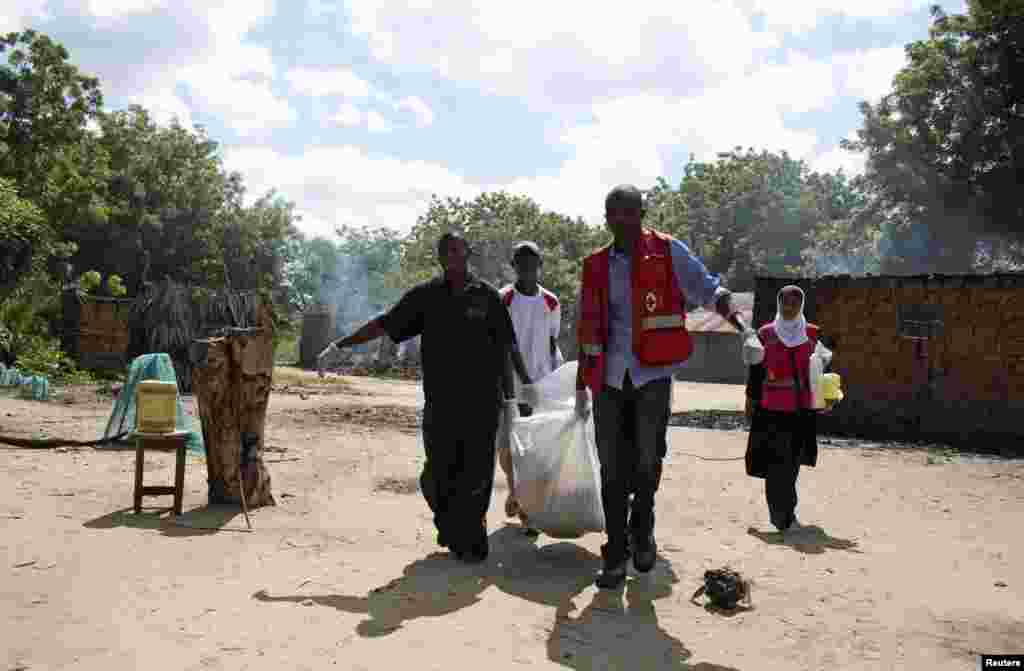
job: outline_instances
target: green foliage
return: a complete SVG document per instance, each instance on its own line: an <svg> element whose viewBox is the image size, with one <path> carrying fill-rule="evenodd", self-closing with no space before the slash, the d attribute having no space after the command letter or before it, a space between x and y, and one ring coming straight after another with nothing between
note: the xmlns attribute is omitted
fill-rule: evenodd
<svg viewBox="0 0 1024 671"><path fill-rule="evenodd" d="M224 173L216 143L210 140L202 129L187 130L176 123L166 127L157 126L145 109L134 105L128 109L100 116L100 133L90 140L97 146L96 155L106 157L102 183L95 191L102 199L102 206L94 209L91 216L69 219L63 230L66 237L79 242L79 249L72 261L76 267L98 270L104 278L114 274L121 276L127 293L137 294L144 276L155 282L167 276L181 283L202 284L211 278L224 283L222 238L225 224L238 218L241 187L237 178ZM101 286L112 289L105 281Z"/></svg>
<svg viewBox="0 0 1024 671"><path fill-rule="evenodd" d="M400 281L398 277L403 249L401 235L392 229L381 227L376 228L343 226L336 230L341 239L337 247L337 256L334 267L327 270L328 279L340 284L337 288L344 292L346 282L365 292L365 308L369 313L358 317L367 317L380 313L392 305L401 296ZM360 276L365 277L364 281L354 281Z"/></svg>
<svg viewBox="0 0 1024 671"><path fill-rule="evenodd" d="M52 231L48 225L42 212L29 201L19 196L12 180L0 178L0 239L3 243L0 247L0 303L34 270L38 270L49 255L54 252Z"/></svg>
<svg viewBox="0 0 1024 671"><path fill-rule="evenodd" d="M1024 119L1020 112L1024 89L1019 70L1024 60L1024 4L1008 0L968 0L968 14L947 16L936 6L929 38L906 46L908 63L894 78L892 91L876 104L862 103L863 124L856 141L845 143L847 147L868 152L868 169L865 187L871 199L861 219L886 222L887 243L893 251L885 272L968 272L979 262L979 242L999 238L1020 242L1024 234L1018 223L1024 218L1024 205L1019 196L1019 174L1024 161ZM924 238L929 240L922 253L915 249Z"/></svg>
<svg viewBox="0 0 1024 671"><path fill-rule="evenodd" d="M299 360L299 334L294 332L280 338L275 348L275 363L279 365L295 365Z"/></svg>
<svg viewBox="0 0 1024 671"><path fill-rule="evenodd" d="M71 358L63 352L57 339L38 334L34 334L23 339L20 346L21 350L17 357L15 364L24 375L39 375L47 377L52 384L78 384L90 382L94 378L87 372L79 369Z"/></svg>
<svg viewBox="0 0 1024 671"><path fill-rule="evenodd" d="M114 274L109 276L107 279L107 286L110 294L115 297L123 297L127 294L127 290L123 283L123 281L119 275Z"/></svg>
<svg viewBox="0 0 1024 671"><path fill-rule="evenodd" d="M19 186L21 194L44 208L53 200L56 185L52 179L54 170L59 170L68 157L67 153L83 139L87 122L95 117L103 103L98 79L81 74L70 61L67 49L43 34L27 30L21 33L10 33L0 38L0 54L7 53L7 63L0 66L0 143L4 148L0 155L0 176L12 178Z"/></svg>
<svg viewBox="0 0 1024 671"><path fill-rule="evenodd" d="M48 338L50 320L55 318L61 309L56 287L43 271L37 269L20 286L0 302L0 349L6 354L6 358L17 360L26 349L31 338Z"/></svg>
<svg viewBox="0 0 1024 671"><path fill-rule="evenodd" d="M320 301L320 290L326 276L334 273L338 263L338 249L334 242L322 237L307 239L301 236L297 236L288 241L285 253L284 286L287 292L287 304L290 311L295 314L304 312Z"/></svg>
<svg viewBox="0 0 1024 671"><path fill-rule="evenodd" d="M846 269L847 257L867 251L865 247L849 236L842 223L862 203L862 197L843 176L811 173L803 162L792 159L785 152L778 154L750 149L743 153L738 149L720 155L716 162L688 162L678 189L674 189L662 178L648 193L647 224L683 240L704 262L710 272L720 274L731 289L741 291L752 291L754 277L759 274L814 274ZM823 258L832 259L831 264L821 264Z"/></svg>
<svg viewBox="0 0 1024 671"><path fill-rule="evenodd" d="M94 270L92 270L80 275L79 282L80 289L85 293L93 293L99 288L102 282L102 277L100 273Z"/></svg>
<svg viewBox="0 0 1024 671"><path fill-rule="evenodd" d="M470 260L471 268L483 279L499 287L514 281L514 271L511 266L511 249L520 240L533 240L540 247L543 258L541 283L556 294L562 302L563 328L562 347L567 356L576 351L571 338L575 321L576 297L579 287L582 258L610 241L611 236L605 229L588 226L581 220L542 210L533 200L525 196L497 192L483 194L472 201L450 198L443 200L435 196L427 210L419 219L403 242L400 285L405 288L433 277L441 271L437 261L436 247L438 239L445 231L460 231L466 236L474 253Z"/></svg>

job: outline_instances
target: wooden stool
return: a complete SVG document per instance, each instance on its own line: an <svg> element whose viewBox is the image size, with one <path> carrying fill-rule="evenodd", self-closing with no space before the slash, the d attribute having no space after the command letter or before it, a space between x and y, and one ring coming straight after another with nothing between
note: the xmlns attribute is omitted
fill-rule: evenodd
<svg viewBox="0 0 1024 671"><path fill-rule="evenodd" d="M182 515L184 477L188 432L177 431L172 433L162 434L156 434L136 433L132 434L136 442L136 459L134 497L134 513L141 513L143 496L173 495L174 499L173 508L174 515ZM144 455L146 448L157 449L161 447L166 448L174 447L176 452L176 461L174 486L143 486L143 475Z"/></svg>

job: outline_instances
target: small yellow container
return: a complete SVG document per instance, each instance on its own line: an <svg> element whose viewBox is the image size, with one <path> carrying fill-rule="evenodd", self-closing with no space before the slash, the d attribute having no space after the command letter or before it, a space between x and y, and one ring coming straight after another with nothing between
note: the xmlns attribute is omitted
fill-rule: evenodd
<svg viewBox="0 0 1024 671"><path fill-rule="evenodd" d="M147 380L138 383L136 390L136 431L142 433L154 433L158 434L175 432L176 425L176 414L177 386L175 382L169 382L154 380Z"/></svg>
<svg viewBox="0 0 1024 671"><path fill-rule="evenodd" d="M823 396L826 401L838 401L842 400L844 396L841 387L841 380L839 375L835 373L828 373L823 376L822 380Z"/></svg>

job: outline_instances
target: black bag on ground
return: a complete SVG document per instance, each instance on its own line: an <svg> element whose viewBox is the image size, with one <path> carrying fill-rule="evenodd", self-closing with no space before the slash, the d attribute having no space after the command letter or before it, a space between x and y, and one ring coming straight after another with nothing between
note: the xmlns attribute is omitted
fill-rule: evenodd
<svg viewBox="0 0 1024 671"><path fill-rule="evenodd" d="M739 573L728 568L707 570L704 575L704 584L694 594L691 598L691 602L703 594L708 598L711 606L726 610L733 610L742 601L750 602L750 584Z"/></svg>

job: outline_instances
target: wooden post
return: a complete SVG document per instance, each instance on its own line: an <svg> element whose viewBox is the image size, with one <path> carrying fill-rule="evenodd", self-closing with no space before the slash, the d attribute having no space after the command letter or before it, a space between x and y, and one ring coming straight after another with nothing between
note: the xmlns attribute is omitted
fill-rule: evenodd
<svg viewBox="0 0 1024 671"><path fill-rule="evenodd" d="M192 345L193 387L198 403L206 454L209 503L241 503L240 477L244 482L246 501L250 508L276 504L271 492L271 480L263 461L265 419L272 378L274 354L273 347L274 324L270 308L261 301L255 329L230 329L225 336L197 340ZM254 436L255 449L245 467L241 468L243 436Z"/></svg>

